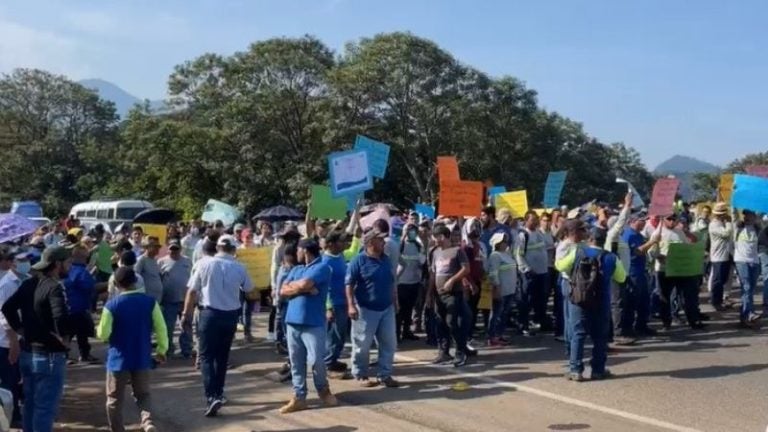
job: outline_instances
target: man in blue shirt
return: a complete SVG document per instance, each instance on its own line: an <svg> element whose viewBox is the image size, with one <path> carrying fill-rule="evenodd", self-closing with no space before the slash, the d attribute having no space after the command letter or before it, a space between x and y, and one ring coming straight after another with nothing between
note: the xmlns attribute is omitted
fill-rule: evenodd
<svg viewBox="0 0 768 432"><path fill-rule="evenodd" d="M72 251L72 264L66 280L64 282L67 298L67 302L69 309L72 334L77 337L77 342L80 356L79 361L83 363L94 363L98 360L90 355L91 348L89 337L95 336L94 324L91 314L91 303L95 290L95 280L87 269L88 251L83 247L78 245Z"/></svg>
<svg viewBox="0 0 768 432"><path fill-rule="evenodd" d="M490 245L490 239L494 234L499 233L506 234L508 239L512 241L515 237L510 227L504 224L499 223L496 218L496 208L492 206L487 206L480 212L480 219L482 226L482 231L480 241L484 244L487 256L493 251Z"/></svg>
<svg viewBox="0 0 768 432"><path fill-rule="evenodd" d="M390 387L399 387L399 383L391 377L397 343L396 338L395 313L397 306L397 296L391 262L384 252L385 240L389 234L374 228L370 228L364 232L363 239L365 250L349 263L345 284L349 318L353 320L351 334L353 350L353 363L352 374L363 387L373 387L380 384ZM368 373L370 348L375 336L379 347L378 364L378 382L369 380Z"/></svg>
<svg viewBox="0 0 768 432"><path fill-rule="evenodd" d="M332 270L321 258L319 244L313 239L304 239L299 244L297 256L300 263L304 263L303 267L293 272L280 289L280 296L290 298L285 319L287 325L286 340L288 346L294 395L289 402L280 409L282 415L306 409L307 386L306 379L307 367L312 368L315 387L321 399L326 406L334 406L338 404L329 387L324 359L326 346L326 318L325 307Z"/></svg>
<svg viewBox="0 0 768 432"><path fill-rule="evenodd" d="M347 302L344 283L347 271L347 265L343 253L346 233L337 230L327 234L325 242L325 251L322 255L322 262L331 268L331 273L329 290L326 304L328 324L325 364L330 372L345 373L348 365L339 361L348 334L349 320L347 313Z"/></svg>
<svg viewBox="0 0 768 432"><path fill-rule="evenodd" d="M650 314L650 296L647 263L647 251L657 243L652 240L648 240L642 235L647 219L644 214L635 214L629 217L629 226L625 228L622 234L622 239L630 248L629 286L631 295L628 311L628 325L634 324L635 333L639 336L652 336L657 333L647 326Z"/></svg>

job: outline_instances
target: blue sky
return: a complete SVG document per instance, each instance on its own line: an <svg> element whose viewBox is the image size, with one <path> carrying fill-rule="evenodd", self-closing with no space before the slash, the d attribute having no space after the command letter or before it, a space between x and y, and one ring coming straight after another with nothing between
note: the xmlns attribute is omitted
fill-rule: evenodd
<svg viewBox="0 0 768 432"><path fill-rule="evenodd" d="M538 91L541 105L583 123L587 132L606 142L621 141L638 149L649 168L676 154L690 155L720 165L746 154L768 149L768 49L768 2L759 0L722 1L510 0L389 0L385 1L343 0L132 0L10 0L0 3L0 73L19 67L39 67L76 78L103 78L141 98L163 98L167 78L174 65L206 52L231 53L245 49L251 41L277 36L315 35L339 52L346 42L381 32L405 30L433 40L462 61L495 76L514 75Z"/></svg>

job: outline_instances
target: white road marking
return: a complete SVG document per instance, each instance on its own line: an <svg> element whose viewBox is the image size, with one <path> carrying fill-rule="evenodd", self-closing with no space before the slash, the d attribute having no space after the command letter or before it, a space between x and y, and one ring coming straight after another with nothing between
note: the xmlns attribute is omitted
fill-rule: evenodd
<svg viewBox="0 0 768 432"><path fill-rule="evenodd" d="M475 379L486 383L495 385L533 394L556 401L600 412L656 427L677 432L703 432L700 430L674 424L665 421L652 418L580 400L520 384L503 381L488 377L481 373L467 373L457 369L444 367L399 354L396 357L407 362L414 364L422 365L449 372L460 377Z"/></svg>

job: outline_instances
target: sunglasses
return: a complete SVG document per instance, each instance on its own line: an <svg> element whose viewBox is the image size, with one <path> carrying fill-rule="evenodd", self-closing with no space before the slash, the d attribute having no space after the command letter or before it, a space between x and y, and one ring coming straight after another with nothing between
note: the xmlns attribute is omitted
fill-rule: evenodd
<svg viewBox="0 0 768 432"><path fill-rule="evenodd" d="M677 219L676 217L673 216L665 218L666 221L676 221Z"/></svg>

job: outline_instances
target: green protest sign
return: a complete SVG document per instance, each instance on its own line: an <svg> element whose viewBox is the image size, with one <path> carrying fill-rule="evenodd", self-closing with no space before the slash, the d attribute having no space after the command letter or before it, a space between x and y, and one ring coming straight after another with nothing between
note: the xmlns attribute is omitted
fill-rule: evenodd
<svg viewBox="0 0 768 432"><path fill-rule="evenodd" d="M705 248L705 243L686 244L684 243L670 243L666 259L666 276L671 277L686 277L702 275L704 262Z"/></svg>
<svg viewBox="0 0 768 432"><path fill-rule="evenodd" d="M345 197L337 198L332 198L331 190L328 186L318 185L313 185L311 191L311 202L309 212L311 217L322 219L345 219L347 210L347 200Z"/></svg>

